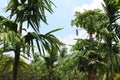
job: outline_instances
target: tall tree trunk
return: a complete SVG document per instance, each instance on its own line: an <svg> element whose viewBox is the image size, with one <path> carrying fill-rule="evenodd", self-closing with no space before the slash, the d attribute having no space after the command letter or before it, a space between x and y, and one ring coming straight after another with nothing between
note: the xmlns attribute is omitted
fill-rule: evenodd
<svg viewBox="0 0 120 80"><path fill-rule="evenodd" d="M113 80L113 75L114 77L113 70L113 63L112 56L113 58L112 47L112 42L111 40L111 45L109 47L109 58L110 62L109 71L109 80Z"/></svg>
<svg viewBox="0 0 120 80"><path fill-rule="evenodd" d="M13 69L13 80L17 80L18 74L18 68L19 64L20 52L20 48L19 48L14 51L15 53L15 57L14 55L15 58L14 63L13 66L14 64Z"/></svg>
<svg viewBox="0 0 120 80"><path fill-rule="evenodd" d="M89 39L93 39L93 36L94 32L92 31L90 32L89 33Z"/></svg>
<svg viewBox="0 0 120 80"><path fill-rule="evenodd" d="M96 80L96 68L95 70L93 69L92 69L88 71L87 79L90 80Z"/></svg>
<svg viewBox="0 0 120 80"><path fill-rule="evenodd" d="M16 44L16 50L14 50L15 56L14 57L13 70L13 80L17 80L18 76L18 69L20 56L20 51L21 47L20 49L21 45L22 44L17 43L19 44ZM18 28L17 33L20 35L22 35L22 23L24 22L20 21L18 25Z"/></svg>

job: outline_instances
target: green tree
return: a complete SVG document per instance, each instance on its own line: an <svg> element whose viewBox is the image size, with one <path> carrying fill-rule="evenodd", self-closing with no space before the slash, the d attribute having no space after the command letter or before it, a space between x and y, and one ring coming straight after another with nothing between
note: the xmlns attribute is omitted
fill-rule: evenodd
<svg viewBox="0 0 120 80"><path fill-rule="evenodd" d="M40 53L35 53L34 59L30 65L32 65L30 66L34 68L30 70L34 70L32 71L36 70L34 71L37 73L33 73L36 74L40 74L38 73L36 71L42 72L42 76L37 76L39 77L36 76L37 78L33 77L36 79L39 78L38 79L50 80L54 80L52 79L57 80L59 79L59 75L58 74L55 70L58 63L59 57L58 53L59 55L59 50L55 49L51 49L51 50L48 54L42 55L38 54ZM34 76L36 75L34 75L32 75Z"/></svg>
<svg viewBox="0 0 120 80"><path fill-rule="evenodd" d="M47 33L44 35L39 33L39 22L42 21L47 24L46 18L45 15L45 11L49 11L51 14L53 11L51 7L55 4L49 0L16 0L10 0L10 1L7 7L6 8L6 12L10 11L11 12L10 17L10 19L13 19L14 17L14 21L11 21L2 17L1 19L1 23L2 29L0 34L2 35L1 38L1 43L3 43L3 47L1 47L2 51L0 52L6 52L13 51L15 54L15 59L13 69L13 80L17 80L18 70L19 61L20 55L21 52L25 53L29 56L31 55L28 53L33 53L34 56L34 51L35 47L33 47L37 45L38 49L42 55L46 49L48 52L53 48L57 49L60 47L58 46L62 44L53 34L52 36L52 32L54 32L61 29L57 29ZM24 36L22 31L27 29L30 25L32 27L34 32L29 32L25 35ZM28 25L25 27L23 27L24 22L27 22ZM33 41L37 41L36 42L36 45L35 44L34 46ZM12 25L13 24L15 25Z"/></svg>
<svg viewBox="0 0 120 80"><path fill-rule="evenodd" d="M30 24L31 26L36 32L39 31L39 24L40 20L41 20L46 23L45 10L50 11L48 12L52 12L51 6L52 2L49 0L46 1L42 0L30 0L32 1L26 0L22 0L18 1L20 0L14 1L16 0L10 0L10 1L7 7L6 6L6 11L11 11L10 17L11 19L14 15L16 17L15 20L15 22L19 23L17 30L19 30L16 32L20 35L22 35L23 23L23 22L27 21L28 25L28 28ZM17 74L19 61L20 52L21 48L20 46L16 46L16 49L14 50L15 56L14 71L14 80L18 79L17 78ZM45 5L47 6L44 6Z"/></svg>
<svg viewBox="0 0 120 80"><path fill-rule="evenodd" d="M103 26L102 26L104 22L106 23L107 22L107 18L105 14L100 10L98 9L94 9L96 10L85 10L83 13L79 12L75 12L75 20L74 18L71 22L72 26L74 25L78 28L83 28L88 32L89 36L89 38L93 38L93 34L98 33L99 33L99 29L105 27Z"/></svg>
<svg viewBox="0 0 120 80"><path fill-rule="evenodd" d="M108 19L106 15L101 10L97 9L94 10L85 10L83 13L77 12L76 11L75 18L76 19L72 20L72 25L75 25L77 27L83 28L87 31L89 35L89 39L87 40L78 39L76 44L73 47L73 52L74 50L76 51L77 49L78 53L80 51L82 56L79 57L82 58L78 61L81 61L77 63L79 63L79 69L82 70L84 71L82 72L87 72L87 76L88 80L95 80L96 78L96 74L100 69L99 65L101 64L101 66L104 62L98 59L103 57L100 55L104 54L99 50L103 49L101 47L103 43L101 43L101 36L100 34L102 29L106 27L102 25L106 24L108 21ZM94 33L96 37L93 40L93 35Z"/></svg>
<svg viewBox="0 0 120 80"><path fill-rule="evenodd" d="M118 65L116 64L114 64L115 59L114 61L113 57L116 56L115 52L118 51L119 51L119 46L118 48L119 42L118 44L119 40L119 26L117 22L117 21L119 18L120 17L119 12L119 0L104 0L104 4L102 4L104 9L105 13L104 13L97 9L98 10L89 10L82 13L78 12L76 12L75 17L77 17L73 20L72 21L72 25L74 25L78 27L84 28L89 33L90 37L90 39L94 38L92 37L93 33L97 33L95 35L95 37L96 35L95 40L102 44L105 43L106 47L106 49L105 54L106 52L107 61L106 63L108 64L109 70L105 71L108 72L107 76L109 76L107 79L113 80L114 74L114 65ZM91 42L91 44L88 46L91 48L93 47ZM116 50L115 49L116 47ZM120 52L117 52L118 53Z"/></svg>
<svg viewBox="0 0 120 80"><path fill-rule="evenodd" d="M108 46L109 50L109 62L110 60L109 65L109 71L108 78L109 80L113 80L114 75L114 71L112 70L114 70L113 63L113 58L114 53L113 49L114 51L113 46L114 44L113 43L114 41L117 46L118 44L118 40L117 35L119 38L118 34L119 36L118 30L119 26L116 21L119 19L120 15L119 11L120 9L120 1L118 0L104 0L104 2L103 7L106 14L108 18L109 22L106 26L108 31L106 36L105 40ZM115 30L117 31L114 31Z"/></svg>
<svg viewBox="0 0 120 80"><path fill-rule="evenodd" d="M62 47L60 50L59 55L62 59L63 58L67 55L67 48L66 47Z"/></svg>
<svg viewBox="0 0 120 80"><path fill-rule="evenodd" d="M3 56L0 61L0 66L1 64L0 69L0 79L8 80L9 78L11 80L12 78L12 73L13 69L12 71L13 68L14 58L8 55L3 55ZM22 73L24 70L25 72L27 68L28 70L29 66L23 59L20 59L18 67L19 72Z"/></svg>
<svg viewBox="0 0 120 80"><path fill-rule="evenodd" d="M73 53L74 52L78 52L78 54L77 54L78 56L75 56L78 58L77 67L78 65L78 70L81 72L85 73L88 80L96 80L97 77L102 78L103 74L105 73L106 65L105 58L106 60L105 55L105 49L102 47L106 45L105 44L97 42L98 41L85 40L81 39L77 39L77 40L76 44L72 46ZM91 44L92 42L92 46Z"/></svg>

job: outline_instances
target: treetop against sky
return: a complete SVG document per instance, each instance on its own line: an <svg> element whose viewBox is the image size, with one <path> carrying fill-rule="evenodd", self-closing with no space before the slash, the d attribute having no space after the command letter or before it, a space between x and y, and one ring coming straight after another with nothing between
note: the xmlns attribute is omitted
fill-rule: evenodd
<svg viewBox="0 0 120 80"><path fill-rule="evenodd" d="M63 30L59 31L56 33L55 34L57 37L65 43L69 45L73 44L74 42L75 44L74 38L78 38L76 37L83 38L87 38L88 36L85 30L81 29L79 29L79 36L76 36L76 35L75 31L76 27L71 27L71 21L74 17L74 13L75 11L79 11L83 12L85 8L87 10L92 9L92 10L96 8L102 9L102 5L100 4L104 1L102 0L55 0L53 1L56 6L57 7L53 6L54 13L52 14L46 12L47 22L48 20L48 25L47 25L43 23L39 24L41 25L40 30L41 33L45 33L51 30L58 28L64 28ZM0 3L1 4L0 7L0 15L2 15L8 17L8 13L6 13L5 14L4 9L7 5L9 0L2 0Z"/></svg>

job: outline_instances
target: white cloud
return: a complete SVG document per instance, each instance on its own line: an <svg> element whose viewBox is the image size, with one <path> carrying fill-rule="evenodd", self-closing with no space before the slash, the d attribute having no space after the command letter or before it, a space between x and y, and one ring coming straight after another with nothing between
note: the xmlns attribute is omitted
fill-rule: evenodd
<svg viewBox="0 0 120 80"><path fill-rule="evenodd" d="M91 4L84 4L80 6L77 6L73 7L73 12L78 11L83 12L84 10L88 10L99 9L97 8L102 9L102 7L101 3L103 3L103 0L93 0Z"/></svg>
<svg viewBox="0 0 120 80"><path fill-rule="evenodd" d="M68 50L72 47L69 45L71 45L75 44L76 40L75 39L79 38L84 39L88 38L88 34L87 33L84 29L80 29L79 32L78 36L75 35L77 34L71 34L67 36L66 36L60 40L62 41L62 42L66 44L66 46L68 49Z"/></svg>
<svg viewBox="0 0 120 80"><path fill-rule="evenodd" d="M58 0L65 4L70 4L74 2L76 0Z"/></svg>
<svg viewBox="0 0 120 80"><path fill-rule="evenodd" d="M78 29L78 33L79 33L77 37L76 34L71 34L67 36L66 36L62 39L61 40L68 45L71 45L75 43L77 41L73 39L79 38L84 39L88 38L88 34L87 33L84 29L80 29L79 31Z"/></svg>

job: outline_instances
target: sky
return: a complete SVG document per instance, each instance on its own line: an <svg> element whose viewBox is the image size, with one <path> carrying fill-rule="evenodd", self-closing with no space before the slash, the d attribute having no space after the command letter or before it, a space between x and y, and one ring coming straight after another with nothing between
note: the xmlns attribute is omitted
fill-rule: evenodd
<svg viewBox="0 0 120 80"><path fill-rule="evenodd" d="M82 38L84 39L88 37L88 36L85 30L80 28L79 30L79 34L80 35L76 36L76 32L75 32L77 28L75 26L71 26L71 20L74 19L74 12L77 11L84 12L84 9L88 10L98 8L102 9L102 8L101 4L102 0L52 0L53 2L56 6L56 7L54 6L52 7L54 11L54 13L53 14L47 13L46 14L48 25L44 24L45 23L40 22L40 32L43 33L47 33L47 32L57 28L62 28L64 29L54 33L54 35L56 35L60 40L68 45L71 45L75 43L75 40L73 39L78 38ZM9 14L4 13L4 8L7 4L9 0L3 0L1 1L0 2L0 15L6 16Z"/></svg>
<svg viewBox="0 0 120 80"><path fill-rule="evenodd" d="M92 10L97 8L102 9L102 7L101 3L103 3L102 0L53 0L53 1L57 7L53 7L54 12L53 14L49 14L45 15L47 16L48 24L50 25L41 25L41 31L46 32L52 30L52 29L61 28L61 27L64 28L64 29L55 33L56 36L62 41L68 45L71 45L75 43L75 40L73 39L78 38L82 38L84 39L88 37L88 36L85 30L83 29L79 29L79 34L80 35L76 36L76 29L77 29L74 25L72 28L71 24L71 20L75 18L74 15L75 11L85 12L84 11L84 9L88 10Z"/></svg>

